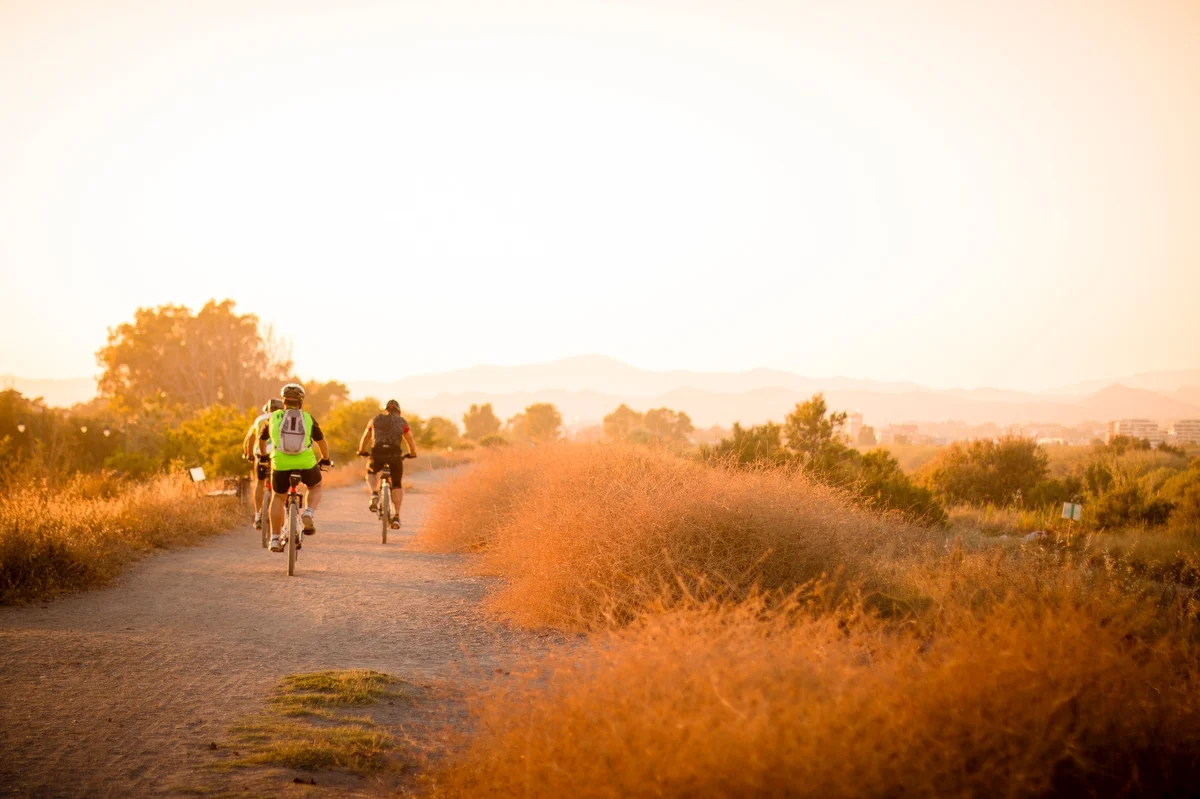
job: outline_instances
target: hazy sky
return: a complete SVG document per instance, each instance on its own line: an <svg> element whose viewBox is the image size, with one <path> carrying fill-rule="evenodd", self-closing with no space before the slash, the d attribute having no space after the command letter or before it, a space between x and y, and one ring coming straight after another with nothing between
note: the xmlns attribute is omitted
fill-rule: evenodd
<svg viewBox="0 0 1200 799"><path fill-rule="evenodd" d="M1200 366L1200 2L1014 0L630 2L401 2L0 0L0 373L54 378L92 374L106 331L140 306L231 297L291 339L297 368L303 376L382 379L482 363L519 363L598 351L649 368L737 369L768 365L808 374L907 379L938 386L1044 387L1144 370Z"/></svg>

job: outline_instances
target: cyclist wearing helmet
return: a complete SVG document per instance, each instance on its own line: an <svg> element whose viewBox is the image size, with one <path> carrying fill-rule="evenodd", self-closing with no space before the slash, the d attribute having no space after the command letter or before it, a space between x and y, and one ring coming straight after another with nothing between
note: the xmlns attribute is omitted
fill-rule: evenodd
<svg viewBox="0 0 1200 799"><path fill-rule="evenodd" d="M280 398L272 398L262 406L262 413L257 417L249 428L243 442L243 457L247 460L255 460L259 439L270 418L271 413L284 407ZM254 494L255 509L254 528L259 531L262 527L261 511L266 483L270 474L269 455L257 455L257 464L251 465L252 473L251 478L255 485Z"/></svg>
<svg viewBox="0 0 1200 799"><path fill-rule="evenodd" d="M271 449L273 499L270 508L271 537L269 545L272 552L280 552L284 549L281 534L284 517L284 501L290 487L288 477L297 473L308 490L307 507L301 512L302 532L307 535L315 533L314 511L319 507L322 491L320 465L330 465L328 447L317 421L306 411L302 410L304 390L299 384L289 383L282 388L283 408L273 412L259 439L259 453L265 455ZM314 444L320 451L322 460L318 461L313 450Z"/></svg>
<svg viewBox="0 0 1200 799"><path fill-rule="evenodd" d="M371 493L370 512L376 512L378 508L380 478L378 474L386 464L390 469L392 481L392 504L393 514L389 524L394 530L400 527L399 513L403 499L402 479L403 473L403 452L401 446L402 440L406 443L411 456L415 457L417 453L414 439L409 425L401 415L400 404L392 398L386 404L384 411L376 416L368 423L360 440L359 455L367 456L370 441L369 459L366 480Z"/></svg>

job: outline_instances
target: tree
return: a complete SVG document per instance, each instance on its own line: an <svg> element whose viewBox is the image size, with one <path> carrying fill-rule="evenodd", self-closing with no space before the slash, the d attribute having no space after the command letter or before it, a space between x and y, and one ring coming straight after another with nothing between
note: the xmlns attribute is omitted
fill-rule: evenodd
<svg viewBox="0 0 1200 799"><path fill-rule="evenodd" d="M925 484L948 502L979 504L1007 505L1031 494L1048 473L1048 456L1033 440L1017 437L1007 437L1000 440L978 440L968 443L954 442L925 468Z"/></svg>
<svg viewBox="0 0 1200 799"><path fill-rule="evenodd" d="M782 442L781 426L770 421L763 425L745 428L735 421L729 438L723 438L712 450L703 450L706 456L720 460L731 460L736 464L744 466L758 464L785 462L787 458Z"/></svg>
<svg viewBox="0 0 1200 799"><path fill-rule="evenodd" d="M874 427L868 425L861 428L856 442L859 446L872 447L876 446L878 443Z"/></svg>
<svg viewBox="0 0 1200 799"><path fill-rule="evenodd" d="M261 405L264 397L277 395L279 385L290 372L291 362L274 351L278 348L260 334L257 316L236 314L233 300L209 301L195 316L187 307L174 305L138 309L133 320L109 330L108 343L96 355L103 372L99 380L99 390L121 414L134 414L149 402L158 401L185 407L205 407L217 403L243 408Z"/></svg>
<svg viewBox="0 0 1200 799"><path fill-rule="evenodd" d="M510 431L515 437L536 442L546 442L555 440L559 437L562 419L561 414L553 404L547 403L536 403L527 407L523 413L515 415L506 423Z"/></svg>
<svg viewBox="0 0 1200 799"><path fill-rule="evenodd" d="M454 446L460 439L458 427L451 420L438 416L430 418L425 424L425 431L420 445L431 448L442 447L442 448Z"/></svg>
<svg viewBox="0 0 1200 799"><path fill-rule="evenodd" d="M361 436L367 425L381 410L380 401L371 397L360 400L346 402L331 410L326 418L318 420L329 444L332 458L336 461L346 462L355 457Z"/></svg>
<svg viewBox="0 0 1200 799"><path fill-rule="evenodd" d="M498 434L502 425L500 419L495 415L491 402L481 405L472 404L467 412L463 414L464 437L473 441L481 441L485 438Z"/></svg>
<svg viewBox="0 0 1200 799"><path fill-rule="evenodd" d="M895 457L885 450L876 450L859 455L855 460L856 473L853 483L853 491L862 502L881 510L896 510L915 520L928 524L941 524L948 517L929 489L915 484L901 469Z"/></svg>
<svg viewBox="0 0 1200 799"><path fill-rule="evenodd" d="M326 418L331 410L343 404L349 400L349 391L346 385L338 381L331 380L323 383L319 381L309 381L304 383L305 393L304 408L320 421Z"/></svg>
<svg viewBox="0 0 1200 799"><path fill-rule="evenodd" d="M695 430L690 417L685 413L664 407L647 411L644 418L644 423L651 436L659 440L679 444L687 441L689 435Z"/></svg>
<svg viewBox="0 0 1200 799"><path fill-rule="evenodd" d="M844 411L829 414L823 394L817 393L804 403L799 403L787 417L783 428L787 448L796 454L804 467L822 479L834 478L840 467L850 456L851 451L841 440L840 431L849 415Z"/></svg>
<svg viewBox="0 0 1200 799"><path fill-rule="evenodd" d="M614 441L628 441L635 431L643 428L645 423L645 417L640 413L631 409L626 404L621 404L614 411L603 418L603 425L605 436Z"/></svg>
<svg viewBox="0 0 1200 799"><path fill-rule="evenodd" d="M163 462L181 460L186 467L201 466L208 477L233 476L248 472L250 467L242 457L242 440L257 414L253 409L246 410L226 405L212 405L200 411L169 432L162 456Z"/></svg>

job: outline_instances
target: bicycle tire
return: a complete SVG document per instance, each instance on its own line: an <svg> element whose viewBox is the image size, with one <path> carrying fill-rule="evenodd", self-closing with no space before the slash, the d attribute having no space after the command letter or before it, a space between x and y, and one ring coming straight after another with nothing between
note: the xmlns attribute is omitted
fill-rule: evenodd
<svg viewBox="0 0 1200 799"><path fill-rule="evenodd" d="M297 547L299 532L299 519L298 502L293 499L289 501L289 507L287 541L286 545L288 550L287 572L288 576L293 576L295 572L295 566L297 555Z"/></svg>
<svg viewBox="0 0 1200 799"><path fill-rule="evenodd" d="M391 488L390 483L386 482L382 486L380 506L381 532L382 543L386 545L387 541L387 536L390 523L390 514Z"/></svg>
<svg viewBox="0 0 1200 799"><path fill-rule="evenodd" d="M269 544L270 527L269 514L269 509L271 501L271 488L269 484L264 491L264 495L261 510L261 543L263 548L267 548Z"/></svg>

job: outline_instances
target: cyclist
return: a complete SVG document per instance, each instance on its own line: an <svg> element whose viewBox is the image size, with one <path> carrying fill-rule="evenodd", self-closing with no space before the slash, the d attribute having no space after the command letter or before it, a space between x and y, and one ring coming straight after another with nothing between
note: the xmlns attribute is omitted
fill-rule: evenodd
<svg viewBox="0 0 1200 799"><path fill-rule="evenodd" d="M370 512L378 511L380 478L378 474L386 464L391 471L392 487L391 493L393 513L389 524L394 530L400 527L399 513L403 499L402 477L404 459L400 441L406 442L410 456L415 457L417 453L415 442L409 425L401 415L400 404L394 399L390 399L382 412L374 417L367 425L360 440L358 451L359 456L368 456L368 441L370 445L366 480L371 493Z"/></svg>
<svg viewBox="0 0 1200 799"><path fill-rule="evenodd" d="M328 447L317 421L302 406L305 393L303 387L295 383L289 383L281 389L283 408L273 412L259 439L259 453L265 455L271 447L273 497L270 507L271 536L269 546L272 552L282 552L284 548L281 533L284 517L284 505L290 486L288 477L297 473L308 490L307 505L301 513L302 532L308 536L316 532L314 514L319 505L322 493L320 465L330 465ZM313 450L314 444L321 454L320 462Z"/></svg>
<svg viewBox="0 0 1200 799"><path fill-rule="evenodd" d="M247 431L243 444L243 457L251 462L256 459L259 439L273 412L283 407L282 399L272 398L262 406L262 412L253 422ZM269 455L257 455L257 463L253 464L251 478L255 485L254 494L254 529L261 530L263 522L261 512L267 480L270 474Z"/></svg>

